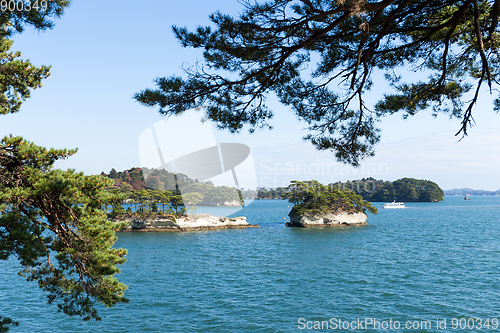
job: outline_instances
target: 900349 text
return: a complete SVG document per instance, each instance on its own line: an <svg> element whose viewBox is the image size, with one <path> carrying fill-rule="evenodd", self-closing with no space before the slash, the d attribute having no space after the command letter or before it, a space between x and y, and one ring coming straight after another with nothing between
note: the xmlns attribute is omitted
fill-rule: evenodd
<svg viewBox="0 0 500 333"><path fill-rule="evenodd" d="M3 12L28 12L34 10L43 12L47 10L48 6L48 1L46 0L1 0L0 3L0 10Z"/></svg>

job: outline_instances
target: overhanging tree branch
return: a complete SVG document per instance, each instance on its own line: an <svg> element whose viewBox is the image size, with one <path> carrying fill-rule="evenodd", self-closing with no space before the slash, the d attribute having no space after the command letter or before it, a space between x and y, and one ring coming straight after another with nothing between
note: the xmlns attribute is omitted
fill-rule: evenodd
<svg viewBox="0 0 500 333"><path fill-rule="evenodd" d="M441 112L449 113L454 117L462 117L462 132L471 125L472 109L468 107L475 104L477 92L464 112L460 110L465 94L470 91L473 81L480 85L485 78L490 87L498 82L498 70L492 70L491 64L500 62L497 47L500 0L419 0L349 1L271 0L261 4L245 3L245 11L235 18L219 13L210 16L217 29L199 27L195 33L174 26L175 34L184 46L204 49L205 64L211 71L199 70L188 72L186 80L178 77L163 78L157 90L147 89L135 95L136 100L150 107L159 106L162 114L178 114L191 107L206 106L208 118L213 120L221 127L237 132L246 124L250 125L250 130L267 125L267 121L273 114L264 103L269 93L273 93L301 119L310 124L311 135L305 136L319 149L333 150L339 160L357 165L362 157L373 155L373 147L379 141L378 129L373 125L385 115L401 111L407 117L430 107L434 114ZM390 72L404 69L410 66L418 67L429 74L429 80L400 84L398 76L387 75L394 91L388 91L374 107L376 112L367 116L364 96L372 87L371 75L376 71ZM309 72L312 54L319 56L320 60L316 68ZM359 98L357 110L350 110L349 106L354 97ZM468 70L456 64L467 64ZM457 54L458 49L466 49Z"/></svg>

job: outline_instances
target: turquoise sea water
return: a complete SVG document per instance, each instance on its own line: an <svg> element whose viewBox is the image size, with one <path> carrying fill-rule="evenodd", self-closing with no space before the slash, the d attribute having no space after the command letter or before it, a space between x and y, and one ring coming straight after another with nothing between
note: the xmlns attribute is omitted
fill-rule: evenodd
<svg viewBox="0 0 500 333"><path fill-rule="evenodd" d="M261 228L173 233L120 233L117 246L129 249L128 260L118 278L130 287L127 293L131 303L101 309L102 322L86 322L57 313L55 307L47 305L45 296L35 284L26 282L16 274L18 268L13 260L0 263L0 314L19 320L21 326L12 328L11 332L328 332L379 332L383 331L442 332L492 332L500 330L492 325L500 316L500 197L473 197L469 202L460 197L447 197L441 203L408 203L406 209L387 210L379 207L379 215L369 215L367 226L323 229L285 228L284 223L290 208L287 201L269 200L256 201L237 214L247 216L248 222L259 224ZM380 327L362 325L367 318L380 323ZM468 318L480 318L491 327L479 327L479 321ZM313 329L315 322L323 322L323 329ZM349 321L349 329L334 326ZM403 329L408 321L415 329ZM441 328L437 328L436 319L441 321ZM401 325L399 330L394 328L397 321ZM423 329L421 321L429 321ZM385 329L390 322L393 328ZM442 323L446 318L446 330Z"/></svg>

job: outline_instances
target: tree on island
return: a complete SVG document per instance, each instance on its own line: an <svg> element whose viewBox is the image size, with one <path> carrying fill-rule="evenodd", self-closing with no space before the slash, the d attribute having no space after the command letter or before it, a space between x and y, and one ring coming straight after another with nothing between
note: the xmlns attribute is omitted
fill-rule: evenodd
<svg viewBox="0 0 500 333"><path fill-rule="evenodd" d="M363 198L352 191L348 190L343 190L336 187L323 185L316 180L308 181L301 181L293 180L287 188L285 193L283 194L283 198L288 200L294 204L293 211L299 215L306 214L320 214L327 213L338 214L343 212L352 213L356 213L368 211L374 214L377 214L377 209L372 206L370 202L363 200Z"/></svg>
<svg viewBox="0 0 500 333"><path fill-rule="evenodd" d="M36 281L41 288L48 293L48 302L56 304L59 310L69 315L81 315L85 320L100 319L95 307L96 301L108 306L127 301L123 294L127 287L120 283L114 275L120 272L116 265L125 263L126 250L112 247L116 240L114 231L122 225L108 222L105 208L120 199L106 189L112 184L107 178L99 176L86 176L73 170L64 171L52 168L56 160L69 158L77 150L47 149L36 145L21 138L10 135L0 140L0 259L5 260L12 256L17 257L22 268L20 273L30 281ZM59 17L71 1L61 0L46 0L46 10L41 10L32 4L30 11L18 11L2 10L0 17L0 90L0 115L18 112L23 101L30 97L30 90L41 87L41 81L49 75L49 66L35 67L28 61L19 59L21 54L9 52L12 42L9 38L14 32L21 32L27 26L41 31L54 26L50 18ZM7 331L9 326L19 324L8 318L0 316L0 332Z"/></svg>
<svg viewBox="0 0 500 333"><path fill-rule="evenodd" d="M113 190L118 189L136 202L144 203L147 199L140 199L138 193L142 193L144 198L152 196L154 191L169 193L167 195L181 195L180 187L182 190L182 195L186 198L196 199L194 205L205 205L209 206L216 205L224 205L228 203L237 203L244 204L243 196L240 190L234 187L222 186L216 186L210 181L200 181L191 178L183 174L170 172L163 169L134 168L121 172L112 169L109 174L102 172L101 175L106 176L114 180ZM198 194L200 195L186 197L187 194ZM190 202L186 204L192 205Z"/></svg>
<svg viewBox="0 0 500 333"><path fill-rule="evenodd" d="M273 92L284 105L290 106L299 119L309 124L310 133L305 138L313 143L317 149L334 151L338 160L358 166L361 158L374 155L374 145L381 139L376 124L383 116L401 112L405 118L425 109L431 109L434 116L441 112L462 120L457 135L465 136L473 122L472 111L482 87L488 85L490 93L499 82L500 40L499 29L500 1L456 0L443 1L423 0L274 0L263 2L244 0L242 12L235 18L217 11L209 16L215 27L199 27L193 32L174 26L172 31L183 46L203 49L204 62L185 69L186 79L176 76L156 78L157 89L147 89L135 95L136 100L149 107L159 107L160 113L167 116L179 114L190 108L205 107L207 118L217 123L218 127L237 132L245 125L250 125L250 131L268 126L273 114L265 102L269 95ZM373 86L373 73L383 73L391 88L371 110L365 103L364 96ZM427 78L422 75L404 75L404 70L424 73ZM500 98L494 101L494 110L500 110Z"/></svg>

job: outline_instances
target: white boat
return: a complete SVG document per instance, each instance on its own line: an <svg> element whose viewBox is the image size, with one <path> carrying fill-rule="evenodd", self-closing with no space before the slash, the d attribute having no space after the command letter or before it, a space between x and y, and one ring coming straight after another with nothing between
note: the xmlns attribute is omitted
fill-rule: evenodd
<svg viewBox="0 0 500 333"><path fill-rule="evenodd" d="M396 208L406 208L404 203L402 202L397 202L393 201L395 202L383 204L383 208L395 209Z"/></svg>

